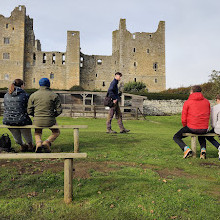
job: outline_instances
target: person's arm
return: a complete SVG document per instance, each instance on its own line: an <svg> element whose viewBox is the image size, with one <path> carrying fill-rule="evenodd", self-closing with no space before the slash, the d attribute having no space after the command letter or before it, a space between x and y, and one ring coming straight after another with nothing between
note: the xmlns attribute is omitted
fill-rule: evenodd
<svg viewBox="0 0 220 220"><path fill-rule="evenodd" d="M183 127L187 126L187 120L188 110L188 106L187 101L186 101L183 106L182 112L182 116L181 119Z"/></svg>
<svg viewBox="0 0 220 220"><path fill-rule="evenodd" d="M112 81L108 90L109 96L110 97L114 100L117 100L116 96L114 92L115 88L115 86L118 86L114 84L116 84L115 81L116 80Z"/></svg>
<svg viewBox="0 0 220 220"><path fill-rule="evenodd" d="M28 101L27 113L32 116L34 116L34 103L32 99L33 98L32 95L31 95Z"/></svg>
<svg viewBox="0 0 220 220"><path fill-rule="evenodd" d="M55 117L59 116L62 112L62 107L60 99L58 95L57 95L55 99Z"/></svg>
<svg viewBox="0 0 220 220"><path fill-rule="evenodd" d="M218 112L214 106L211 110L211 113L210 120L212 128L215 128L216 126L216 125L218 118Z"/></svg>

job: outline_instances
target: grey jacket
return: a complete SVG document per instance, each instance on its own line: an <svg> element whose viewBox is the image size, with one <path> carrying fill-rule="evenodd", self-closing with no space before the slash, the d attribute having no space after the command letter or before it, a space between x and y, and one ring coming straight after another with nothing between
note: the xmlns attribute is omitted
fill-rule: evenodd
<svg viewBox="0 0 220 220"><path fill-rule="evenodd" d="M220 104L215 105L213 108L212 106L211 113L211 126L213 127L216 134L220 134Z"/></svg>

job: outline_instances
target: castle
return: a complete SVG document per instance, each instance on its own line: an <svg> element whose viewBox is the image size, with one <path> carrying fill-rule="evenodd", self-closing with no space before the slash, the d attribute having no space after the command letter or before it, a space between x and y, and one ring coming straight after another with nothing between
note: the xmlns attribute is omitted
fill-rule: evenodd
<svg viewBox="0 0 220 220"><path fill-rule="evenodd" d="M40 78L45 77L49 78L51 82L51 88L68 90L75 85L80 86L87 90L97 90L106 91L114 77L114 72L121 72L123 75L122 80L122 84L131 81L144 82L150 92L158 92L166 89L165 68L165 21L160 21L156 32L152 33L146 33L142 32L130 33L126 28L126 19L120 19L119 29L112 32L112 56L92 55L83 54L80 50L80 31L67 31L67 44L65 52L52 51L52 52L41 51L41 44L39 40L35 40L33 28L33 19L26 15L26 6L17 6L11 13L10 17L0 16L0 88L7 87L14 79L19 78L24 80L26 88L39 88L38 82Z"/></svg>

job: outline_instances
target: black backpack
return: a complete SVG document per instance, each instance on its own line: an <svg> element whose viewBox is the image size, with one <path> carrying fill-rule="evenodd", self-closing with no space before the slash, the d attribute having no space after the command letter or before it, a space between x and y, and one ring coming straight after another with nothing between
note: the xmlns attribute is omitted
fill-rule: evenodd
<svg viewBox="0 0 220 220"><path fill-rule="evenodd" d="M15 149L11 148L11 142L10 138L8 134L3 134L0 138L0 152L3 151L10 152L14 152L14 150Z"/></svg>

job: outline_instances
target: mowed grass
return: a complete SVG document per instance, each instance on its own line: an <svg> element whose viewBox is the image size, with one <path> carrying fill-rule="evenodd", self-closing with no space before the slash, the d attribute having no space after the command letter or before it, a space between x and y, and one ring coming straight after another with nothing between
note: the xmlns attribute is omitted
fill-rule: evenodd
<svg viewBox="0 0 220 220"><path fill-rule="evenodd" d="M147 120L130 120L124 121L124 126L132 131L127 134L106 134L105 119L86 119L58 118L58 124L87 124L89 129L80 129L80 152L85 152L89 155L87 159L74 160L75 169L73 183L74 201L67 206L63 201L63 160L0 160L0 219L111 219L189 219L193 220L197 219L212 220L220 219L220 210L219 206L220 198L220 164L217 149L207 143L207 160L199 160L199 144L197 148L197 158L182 159L183 153L172 139L175 132L181 128L180 116L165 116L161 117L147 117ZM73 130L62 129L60 137L52 144L52 152L73 152ZM117 122L114 118L112 129L119 131ZM46 128L43 133L43 139L51 133ZM12 138L12 145L19 150ZM1 133L9 133L6 129L2 129ZM186 138L186 143L190 145L190 139Z"/></svg>

